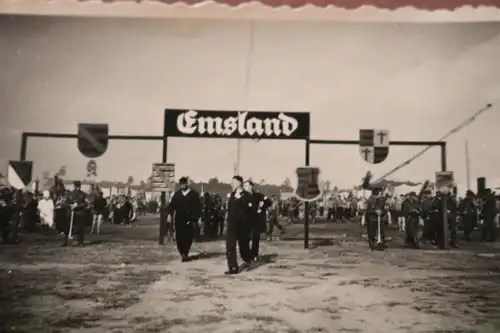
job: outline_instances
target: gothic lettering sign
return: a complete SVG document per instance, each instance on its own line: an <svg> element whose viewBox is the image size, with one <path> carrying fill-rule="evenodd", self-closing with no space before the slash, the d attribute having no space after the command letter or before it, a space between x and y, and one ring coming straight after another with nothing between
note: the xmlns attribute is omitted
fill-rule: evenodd
<svg viewBox="0 0 500 333"><path fill-rule="evenodd" d="M304 139L309 137L310 129L310 115L306 112L290 112L228 111L188 110L168 109L165 112L165 131L164 135L168 137L195 137L218 138L238 138L261 139Z"/></svg>
<svg viewBox="0 0 500 333"><path fill-rule="evenodd" d="M359 132L359 151L363 159L367 162L373 164L378 164L382 162L387 158L389 151L389 130L365 129L361 129Z"/></svg>
<svg viewBox="0 0 500 333"><path fill-rule="evenodd" d="M322 193L321 189L319 185L319 179L320 169L316 167L300 167L296 169L297 179L297 188L295 192L295 195L299 200L308 202L317 200L321 197Z"/></svg>

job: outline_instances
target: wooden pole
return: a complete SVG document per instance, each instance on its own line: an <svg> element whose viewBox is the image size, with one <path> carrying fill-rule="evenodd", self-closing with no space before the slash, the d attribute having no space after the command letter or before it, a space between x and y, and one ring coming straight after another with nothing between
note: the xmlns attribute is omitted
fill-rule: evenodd
<svg viewBox="0 0 500 333"><path fill-rule="evenodd" d="M466 138L465 143L465 155L466 171L467 189L470 190L471 190L471 184L470 165L470 161L469 150L468 141Z"/></svg>

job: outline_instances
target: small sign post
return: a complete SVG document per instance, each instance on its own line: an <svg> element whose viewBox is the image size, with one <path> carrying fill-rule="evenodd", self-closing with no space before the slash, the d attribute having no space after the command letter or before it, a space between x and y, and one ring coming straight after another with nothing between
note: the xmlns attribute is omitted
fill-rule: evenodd
<svg viewBox="0 0 500 333"><path fill-rule="evenodd" d="M453 172L449 171L442 172L436 172L436 190L442 194L442 202L443 236L444 239L443 246L445 249L449 248L448 215L448 205L449 195L453 189L454 185L454 177Z"/></svg>
<svg viewBox="0 0 500 333"><path fill-rule="evenodd" d="M175 191L175 164L171 163L154 163L152 169L152 192L171 192Z"/></svg>

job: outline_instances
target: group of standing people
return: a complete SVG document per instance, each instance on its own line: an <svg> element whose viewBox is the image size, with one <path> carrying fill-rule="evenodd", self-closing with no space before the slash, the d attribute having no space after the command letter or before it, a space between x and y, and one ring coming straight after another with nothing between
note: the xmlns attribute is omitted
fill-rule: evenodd
<svg viewBox="0 0 500 333"><path fill-rule="evenodd" d="M87 195L81 190L81 182L77 181L74 184L74 190L70 192L66 191L60 182L56 182L52 189L43 191L43 194L40 199L30 192L25 193L7 188L2 191L0 199L0 222L2 238L2 243L13 243L17 242L17 232L21 228L29 232L34 231L38 222L44 227L56 229L60 233L64 235L63 246L67 246L70 235L73 234L76 236L76 246L84 246L84 237L86 222L89 217L89 203L87 199ZM95 210L94 208L95 215L102 215L98 210L100 200L98 195L94 201Z"/></svg>
<svg viewBox="0 0 500 333"><path fill-rule="evenodd" d="M39 225L50 230L55 230L65 237L62 246L67 246L71 237L75 234L76 246L84 246L84 237L87 227L91 225L90 233L100 233L102 223L107 220L114 223L121 224L130 223L134 216L133 206L127 198L112 197L109 200L103 197L103 193L98 189L89 194L81 191L81 181L75 181L73 191L67 191L60 179L55 179L54 186L40 194L28 192L22 193L7 187L0 191L0 229L3 243L11 243L16 241L18 228L30 232L34 231Z"/></svg>
<svg viewBox="0 0 500 333"><path fill-rule="evenodd" d="M494 242L496 238L496 229L495 220L499 211L498 199L489 188L478 196L468 189L464 198L459 200L454 196L438 192L434 195L424 187L419 195L414 192L407 194L401 202L397 210L393 209L384 195L381 187L373 186L371 195L366 201L364 210L369 246L373 249L385 249L385 221L392 220L392 216L397 215L398 223L402 224L402 229L405 233L405 247L418 248L421 243L430 243L439 248L444 248L446 244L453 248L458 247L458 230L463 230L465 241L471 241L471 233L478 227L479 221L483 221L480 227L481 232L480 241Z"/></svg>
<svg viewBox="0 0 500 333"><path fill-rule="evenodd" d="M241 176L234 176L231 183L232 192L227 195L227 204L225 216L226 234L226 255L228 266L227 274L236 274L242 269L259 260L259 254L261 235L266 231L268 222L271 233L274 227L278 225L279 204L276 198L270 198L257 191L253 182L249 180L245 181ZM180 189L173 194L168 204L165 208L164 217L167 224L170 220L175 228L176 244L183 262L189 261L189 254L195 235L196 226L203 215L203 204L199 193L188 186L188 180L185 176L179 180ZM238 267L237 248L244 263L242 267ZM164 236L160 235L160 244L163 244L162 240Z"/></svg>

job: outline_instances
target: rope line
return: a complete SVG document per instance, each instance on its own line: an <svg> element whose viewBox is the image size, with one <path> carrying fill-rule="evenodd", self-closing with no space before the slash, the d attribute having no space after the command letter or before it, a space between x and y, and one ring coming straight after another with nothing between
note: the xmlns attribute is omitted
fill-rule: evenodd
<svg viewBox="0 0 500 333"><path fill-rule="evenodd" d="M470 117L469 117L444 135L437 142L442 142L458 132L475 121L480 115L489 109L494 105L488 103L486 106L480 109L476 112ZM424 154L434 146L427 146L415 155L409 159L400 164L386 173L381 177L376 180L376 184L377 183L383 180L411 163Z"/></svg>

